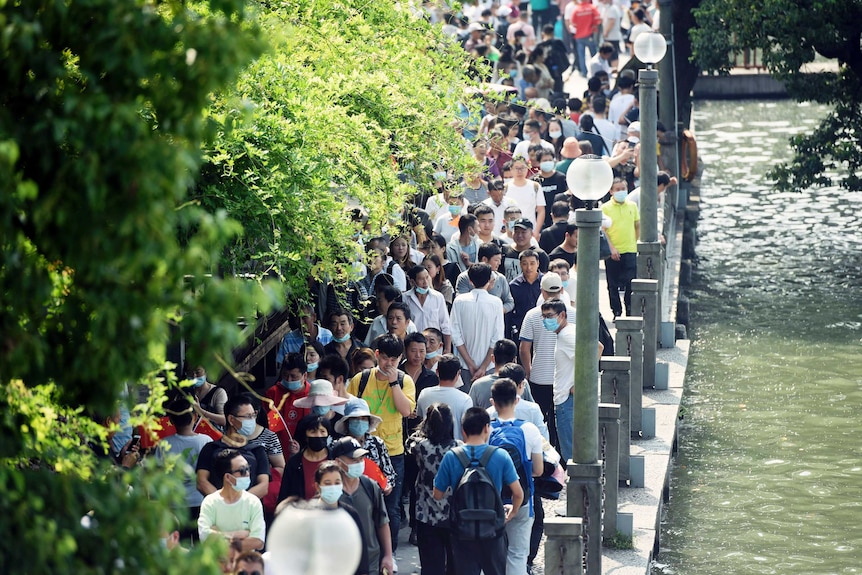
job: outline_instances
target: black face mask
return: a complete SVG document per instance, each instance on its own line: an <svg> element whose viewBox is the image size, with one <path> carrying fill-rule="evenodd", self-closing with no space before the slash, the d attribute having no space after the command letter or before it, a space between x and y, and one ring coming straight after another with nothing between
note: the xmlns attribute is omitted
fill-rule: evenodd
<svg viewBox="0 0 862 575"><path fill-rule="evenodd" d="M324 450L327 446L328 441L328 437L307 437L307 443L308 449L312 451L317 452Z"/></svg>

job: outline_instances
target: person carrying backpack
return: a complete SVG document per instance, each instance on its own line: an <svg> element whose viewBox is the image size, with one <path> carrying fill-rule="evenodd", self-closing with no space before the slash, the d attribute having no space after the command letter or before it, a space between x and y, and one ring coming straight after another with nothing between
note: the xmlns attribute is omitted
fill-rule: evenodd
<svg viewBox="0 0 862 575"><path fill-rule="evenodd" d="M507 543L504 526L517 515L525 496L512 460L505 450L486 444L491 432L489 414L480 408L472 407L465 412L461 422L465 445L451 449L445 455L434 480L433 498L442 500L450 489L450 529L456 575L504 575L506 571ZM512 491L512 504L504 506L500 494L505 485Z"/></svg>
<svg viewBox="0 0 862 575"><path fill-rule="evenodd" d="M517 513L506 525L508 542L506 575L526 575L531 533L534 519L533 498L533 477L541 475L544 469L543 456L543 439L538 428L532 423L515 418L515 406L518 400L517 387L514 381L508 378L500 378L491 387L491 401L497 412L497 419L491 422L491 430L489 444L507 452L512 460L519 478L519 484L524 494L525 504L521 506ZM502 495L504 504L509 503L512 495L508 489L504 487Z"/></svg>

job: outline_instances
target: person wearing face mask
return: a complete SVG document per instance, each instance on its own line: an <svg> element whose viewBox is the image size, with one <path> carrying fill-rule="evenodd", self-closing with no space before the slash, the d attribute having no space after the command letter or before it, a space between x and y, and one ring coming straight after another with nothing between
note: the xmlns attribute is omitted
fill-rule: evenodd
<svg viewBox="0 0 862 575"><path fill-rule="evenodd" d="M443 333L435 328L427 328L421 333L425 336L426 342L426 348L425 359L423 363L424 367L436 373L436 365L443 352Z"/></svg>
<svg viewBox="0 0 862 575"><path fill-rule="evenodd" d="M213 384L208 381L206 372L202 366L195 367L192 379L193 381L193 395L194 401L193 408L199 415L206 418L222 432L225 425L224 406L228 399L227 391Z"/></svg>
<svg viewBox="0 0 862 575"><path fill-rule="evenodd" d="M362 520L356 509L341 500L343 492L343 473L337 462L327 461L321 464L315 473L314 481L318 496L323 508L328 510L341 509L348 513L359 529L360 539L363 543L361 547L362 551L359 563L353 575L365 575L369 573L368 564L369 558L368 554L367 535L363 527Z"/></svg>
<svg viewBox="0 0 862 575"><path fill-rule="evenodd" d="M403 300L409 308L411 317L418 332L430 327L438 328L444 335L444 349L451 350L451 330L447 305L443 295L432 287L432 279L428 271L423 266L415 266L407 271L413 288L403 294Z"/></svg>
<svg viewBox="0 0 862 575"><path fill-rule="evenodd" d="M264 545L266 528L261 500L249 492L251 467L249 463L240 451L232 449L223 449L216 454L214 462L214 473L221 478L222 488L206 496L202 502L200 515L198 519L198 532L202 541L213 535L223 536L228 542L238 542L244 551L262 549Z"/></svg>
<svg viewBox="0 0 862 575"><path fill-rule="evenodd" d="M330 381L323 379L317 379L311 382L308 395L295 401L294 406L309 410L311 415L322 416L330 420L335 413L332 409L334 406L347 404L347 398L339 397L335 392L333 386Z"/></svg>
<svg viewBox="0 0 862 575"><path fill-rule="evenodd" d="M299 351L299 352L305 359L307 365L306 368L306 378L310 381L318 378L317 371L320 359L325 355L324 349L324 345L318 341L305 341Z"/></svg>
<svg viewBox="0 0 862 575"><path fill-rule="evenodd" d="M514 200L505 196L504 189L504 183L502 179L496 178L489 181L488 185L489 197L481 203L492 210L494 217L494 224L493 233L495 237L505 236L506 232L506 225L505 210L510 207L514 208L518 207Z"/></svg>
<svg viewBox="0 0 862 575"><path fill-rule="evenodd" d="M452 191L458 188L456 180L450 178L447 172L441 169L432 174L435 187L439 188L439 193L429 197L425 204L424 208L432 222L435 222L441 217L448 214L448 209L450 194ZM466 214L468 203L465 203L461 212Z"/></svg>
<svg viewBox="0 0 862 575"><path fill-rule="evenodd" d="M464 197L464 188L457 184L453 183L454 188L449 191L447 198L445 211L441 210L440 215L436 218L433 232L439 234L448 242L458 230L458 225L461 217L467 215L465 208L469 204Z"/></svg>
<svg viewBox="0 0 862 575"><path fill-rule="evenodd" d="M251 468L251 485L249 492L261 499L265 498L269 490L270 476L270 468L269 459L264 448L259 445L249 445L248 438L254 434L257 425L256 420L258 416L253 397L247 394L240 394L230 399L225 405L225 412L227 421L226 434L217 440L207 444L202 448L197 462L196 473L197 488L202 494L207 495L221 488L222 476L214 472L215 457L221 451L228 448L239 450Z"/></svg>
<svg viewBox="0 0 862 575"><path fill-rule="evenodd" d="M602 205L602 212L612 220L612 224L604 229L611 249L611 257L605 261L606 276L610 303L615 320L622 315L622 303L624 303L627 315L632 315L631 301L632 295L631 282L637 275L637 242L639 235L639 208L627 199L627 182L622 178L614 178L611 189L612 199ZM624 290L623 302L621 303L619 293Z"/></svg>
<svg viewBox="0 0 862 575"><path fill-rule="evenodd" d="M340 500L356 509L362 521L363 531L367 535L365 541L368 552L368 575L380 575L384 570L390 574L396 572L392 549L392 536L390 532L389 518L382 491L377 483L364 475L365 457L368 453L354 437L345 437L332 444L331 456L337 463L344 473L343 480L343 493Z"/></svg>
<svg viewBox="0 0 862 575"><path fill-rule="evenodd" d="M365 400L353 398L345 406L345 416L336 423L334 428L337 435L344 437L352 437L368 452L365 459L363 475L377 481L383 491L384 496L389 495L397 482L398 478L386 445L382 439L372 434L382 422L381 418L371 413Z"/></svg>
<svg viewBox="0 0 862 575"><path fill-rule="evenodd" d="M331 439L331 425L324 415L307 415L298 423L296 438L301 447L300 452L292 456L287 462L281 488L278 497L279 503L290 496L311 499L315 494L314 475L319 466L329 458L328 446Z"/></svg>
<svg viewBox="0 0 862 575"><path fill-rule="evenodd" d="M558 194L565 193L568 189L568 185L566 181L566 177L563 173L556 171L556 164L553 153L543 150L540 154L540 171L536 178L539 182L546 202L545 219L542 228L545 229L552 225L553 216L551 212L555 199ZM549 248L542 248L549 252ZM540 236L540 247L541 245L541 234ZM550 249L559 244L557 243Z"/></svg>
<svg viewBox="0 0 862 575"><path fill-rule="evenodd" d="M478 238L478 225L477 218L472 214L461 216L457 226L459 232L451 237L446 247L446 259L455 264L451 271L455 273L455 277L450 277L450 282L456 282L459 274L467 269L472 263L476 263L478 255L478 250L480 242ZM457 272L454 271L457 266Z"/></svg>
<svg viewBox="0 0 862 575"><path fill-rule="evenodd" d="M278 410L285 424L285 429L277 433L285 451L295 455L299 450L299 446L294 437L298 421L311 412L307 409L296 406L295 401L307 396L310 389L307 379L307 364L303 356L299 353L291 353L286 356L282 364L280 377L276 383L266 390L265 396L272 401L272 405Z"/></svg>

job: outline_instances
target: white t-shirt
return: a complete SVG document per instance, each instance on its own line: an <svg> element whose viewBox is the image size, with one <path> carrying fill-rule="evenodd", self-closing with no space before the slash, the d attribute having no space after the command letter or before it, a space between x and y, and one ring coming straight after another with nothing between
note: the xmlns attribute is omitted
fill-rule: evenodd
<svg viewBox="0 0 862 575"><path fill-rule="evenodd" d="M527 180L524 186L517 186L514 182L510 182L507 186L506 195L516 203L521 208L523 216L531 220L535 231L536 227L536 208L540 206L545 208L546 204L545 198L540 186L534 180Z"/></svg>
<svg viewBox="0 0 862 575"><path fill-rule="evenodd" d="M469 395L453 387L446 387L438 385L424 389L420 393L416 403L416 412L419 417L423 419L429 406L435 403L446 403L450 408L452 414L454 425L454 438L458 440L463 440L461 425L461 420L466 410L473 406L473 401Z"/></svg>
<svg viewBox="0 0 862 575"><path fill-rule="evenodd" d="M609 4L604 5L604 9L602 14L603 20L603 29L604 39L608 41L622 41L622 36L620 26L622 18L622 13L619 7L613 2ZM608 19L613 19L614 23L608 28L606 26Z"/></svg>
<svg viewBox="0 0 862 575"><path fill-rule="evenodd" d="M627 94L619 93L614 96L609 105L608 110L608 115L609 121L613 122L617 127L617 131L614 138L619 141L625 139L627 132L627 126L618 122L620 117L628 108L635 99L634 94Z"/></svg>
<svg viewBox="0 0 862 575"><path fill-rule="evenodd" d="M554 375L553 398L555 405L563 404L568 398L574 385L575 364L574 363L576 332L574 323L569 323L561 329L557 335L554 357Z"/></svg>

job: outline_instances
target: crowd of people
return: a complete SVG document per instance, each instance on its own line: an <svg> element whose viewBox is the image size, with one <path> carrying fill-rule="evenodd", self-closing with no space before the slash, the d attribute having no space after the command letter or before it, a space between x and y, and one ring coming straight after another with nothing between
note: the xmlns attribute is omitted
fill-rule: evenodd
<svg viewBox="0 0 862 575"><path fill-rule="evenodd" d="M396 573L400 528L410 526L409 544L417 545L424 574L526 575L537 554L543 531L542 497L556 497L565 480L560 465L572 456L574 358L578 237L573 212L585 206L565 176L571 163L586 153L604 157L616 175L600 207L609 250L605 265L613 319L630 312L639 225L639 125L634 73L615 73L615 58L656 17L648 3L531 0L523 5L465 4L461 14L431 12L475 57L489 60L495 79L514 88L514 98L487 98L481 115L466 112L459 127L474 161L462 174L436 165L429 189L422 188L379 229L372 229L361 208L351 213L367 258L353 264L360 277L340 285L311 282L313 298L293 311L293 324L275 352L278 379L265 390L230 393L210 380L202 367L189 371L190 391L166 405L171 431L154 450L160 459L179 455L192 470L186 483L186 505L196 528L168 535L166 545L223 536L231 545L224 572L270 573L267 531L279 512L298 501L313 501L322 509L343 509L351 516L363 543L356 574ZM590 78L583 98L566 98L561 80L570 67ZM139 461L139 448L119 435L114 454L117 463L130 468ZM613 354L613 342L602 319L600 353ZM677 180L659 171L659 195ZM483 512L469 507L473 499L483 501Z"/></svg>

